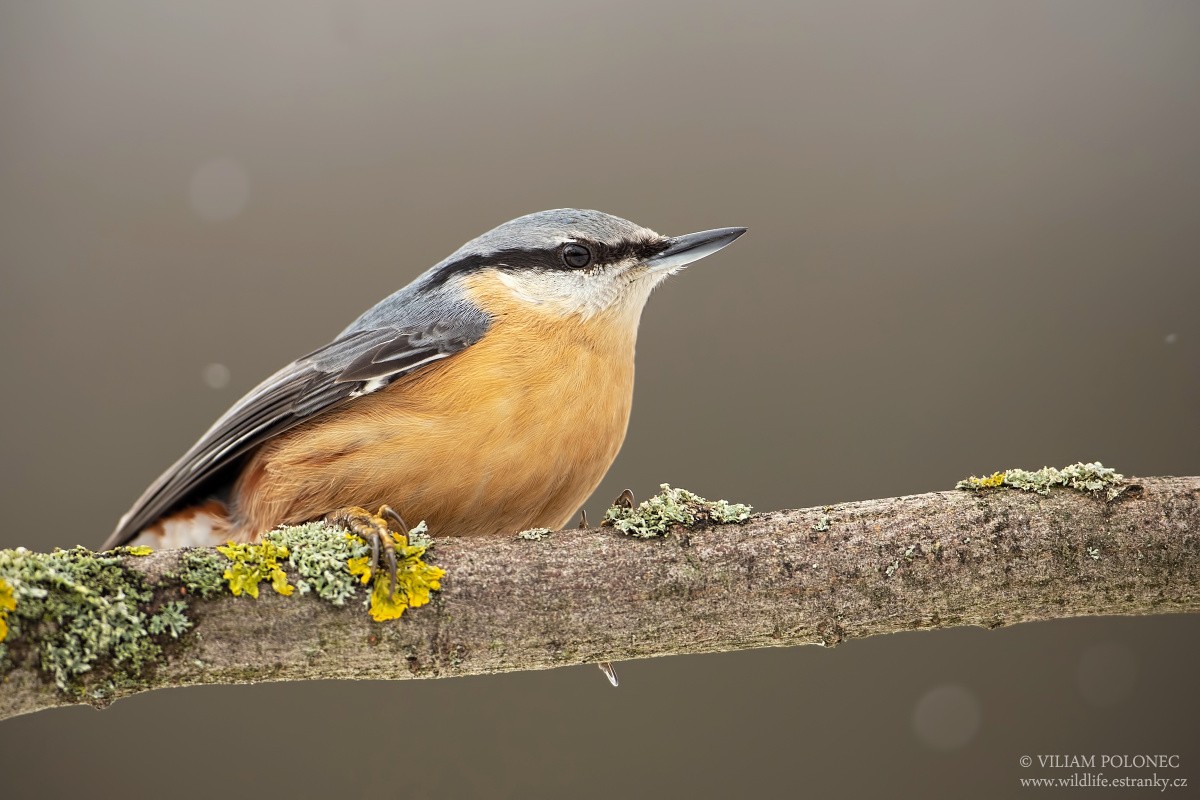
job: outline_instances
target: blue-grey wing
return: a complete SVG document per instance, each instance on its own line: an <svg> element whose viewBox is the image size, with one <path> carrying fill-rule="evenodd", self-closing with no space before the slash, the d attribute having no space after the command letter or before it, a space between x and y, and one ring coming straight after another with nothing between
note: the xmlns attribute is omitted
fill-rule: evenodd
<svg viewBox="0 0 1200 800"><path fill-rule="evenodd" d="M392 380L463 350L483 337L488 325L486 316L457 314L436 322L402 324L397 327L350 327L332 343L292 363L267 379L230 408L183 457L154 482L123 517L104 545L104 549L119 546L193 496L221 472L258 445L302 423L388 385Z"/></svg>

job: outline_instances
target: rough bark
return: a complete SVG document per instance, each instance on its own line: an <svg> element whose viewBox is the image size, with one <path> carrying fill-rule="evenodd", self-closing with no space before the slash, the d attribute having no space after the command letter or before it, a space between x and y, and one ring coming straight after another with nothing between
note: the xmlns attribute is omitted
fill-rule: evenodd
<svg viewBox="0 0 1200 800"><path fill-rule="evenodd" d="M339 608L308 596L281 597L266 589L260 598L190 599L195 626L160 665L117 695L170 686L332 678L379 679L445 677L667 655L814 643L830 646L847 639L898 631L972 625L994 627L1026 621L1084 615L1130 615L1200 611L1200 477L1139 479L1114 502L1064 489L1045 496L1012 490L952 491L757 515L745 524L674 530L664 538L638 541L608 529L559 532L537 542L514 537L438 539L430 557L448 572L431 605L409 611L398 621L376 624L356 601ZM61 692L26 658L0 686L0 718L82 701ZM181 553L167 550L129 563L157 580L174 570Z"/></svg>

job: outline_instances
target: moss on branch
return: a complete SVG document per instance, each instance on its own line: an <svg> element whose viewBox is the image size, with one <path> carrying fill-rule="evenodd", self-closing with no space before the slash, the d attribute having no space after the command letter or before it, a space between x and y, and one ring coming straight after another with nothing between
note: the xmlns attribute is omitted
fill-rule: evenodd
<svg viewBox="0 0 1200 800"><path fill-rule="evenodd" d="M971 489L750 516L748 508L670 488L636 507L609 511L610 528L436 541L437 567L424 561L428 540L416 531L402 550L401 589L394 601L379 598L379 582L365 587L367 548L361 539L319 524L272 531L260 545L229 550L142 551L0 551L0 717L71 703L107 704L117 697L164 686L320 678L439 677L693 652L840 641L885 632L965 625L995 626L1029 620L1092 614L1140 614L1200 611L1200 478L1150 478L1131 483L1099 465L1076 465L1089 469L1040 470L1036 487L1021 471L1007 470L1003 480L980 479ZM425 605L387 625L372 621Z"/></svg>
<svg viewBox="0 0 1200 800"><path fill-rule="evenodd" d="M131 561L152 555L149 547L124 547L97 553L81 547L39 554L22 548L0 551L0 680L23 663L33 665L67 697L100 704L145 679L167 655L167 644L186 641L186 634L195 627L186 597L208 600L224 595L257 599L264 581L280 596L311 593L335 606L341 606L372 578L367 564L370 547L359 537L321 522L271 531L257 544L231 543L211 549L199 548L182 551L178 568L154 579L135 568ZM386 575L376 575L372 589L364 592L371 617L378 621L397 618L408 608L427 604L445 572L421 560L430 544L422 524L411 532L420 544L413 545L396 535L399 579L394 595ZM282 559L296 572L295 585L290 580Z"/></svg>

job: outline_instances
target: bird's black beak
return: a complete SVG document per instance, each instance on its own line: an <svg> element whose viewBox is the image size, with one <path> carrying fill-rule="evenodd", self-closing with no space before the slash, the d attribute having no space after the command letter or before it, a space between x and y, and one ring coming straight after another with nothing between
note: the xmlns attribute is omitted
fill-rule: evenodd
<svg viewBox="0 0 1200 800"><path fill-rule="evenodd" d="M741 227L728 227L689 234L669 239L666 248L645 262L645 266L654 272L678 270L694 261L701 259L724 248L746 232L747 228Z"/></svg>

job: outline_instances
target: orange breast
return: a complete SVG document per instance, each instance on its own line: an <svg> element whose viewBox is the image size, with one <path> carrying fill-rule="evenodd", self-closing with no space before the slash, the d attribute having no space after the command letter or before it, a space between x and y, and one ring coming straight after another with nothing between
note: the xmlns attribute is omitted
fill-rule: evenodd
<svg viewBox="0 0 1200 800"><path fill-rule="evenodd" d="M619 450L626 431L632 397L636 320L621 312L565 319L515 301L495 279L480 277L470 291L496 318L485 339L461 352L270 441L257 452L244 471L235 492L238 533L247 538L279 524L313 520L341 507L393 505L410 524L425 518L435 535L477 535L539 527L562 528L599 483Z"/></svg>

